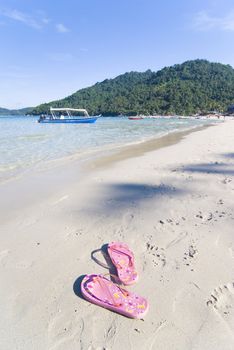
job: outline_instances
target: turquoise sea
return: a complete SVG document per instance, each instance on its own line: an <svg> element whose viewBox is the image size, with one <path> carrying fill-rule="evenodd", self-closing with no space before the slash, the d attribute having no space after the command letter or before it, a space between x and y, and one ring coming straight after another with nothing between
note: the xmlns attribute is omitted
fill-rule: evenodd
<svg viewBox="0 0 234 350"><path fill-rule="evenodd" d="M205 120L171 119L145 119L136 121L132 121L125 117L100 117L95 124L71 124L69 125L39 124L36 117L0 116L0 181L10 178L36 166L39 167L45 163L68 156L75 154L85 157L93 154L97 151L104 151L124 144L139 143L151 138L159 137L174 131L193 128L197 126L206 124L210 122Z"/></svg>

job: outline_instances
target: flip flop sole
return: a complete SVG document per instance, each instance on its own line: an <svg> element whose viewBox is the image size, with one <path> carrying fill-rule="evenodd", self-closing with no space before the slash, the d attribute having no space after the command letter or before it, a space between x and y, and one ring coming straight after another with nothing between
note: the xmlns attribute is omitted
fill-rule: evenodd
<svg viewBox="0 0 234 350"><path fill-rule="evenodd" d="M138 319L142 319L146 314L148 310L148 303L146 299L136 294L123 289L106 278L101 275L91 274L85 276L81 283L81 292L85 299L92 303L125 316L131 318Z"/></svg>
<svg viewBox="0 0 234 350"><path fill-rule="evenodd" d="M113 242L108 244L107 250L110 258L113 264L116 268L119 280L125 285L131 285L138 281L138 275L135 269L135 265L134 256L127 244L120 242Z"/></svg>

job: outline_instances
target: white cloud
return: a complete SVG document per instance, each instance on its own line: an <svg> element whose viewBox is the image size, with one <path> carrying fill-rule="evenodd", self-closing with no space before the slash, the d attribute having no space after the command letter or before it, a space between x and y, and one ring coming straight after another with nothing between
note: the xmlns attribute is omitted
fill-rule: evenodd
<svg viewBox="0 0 234 350"><path fill-rule="evenodd" d="M32 16L22 12L15 9L7 9L9 10L4 10L0 11L0 14L3 16L11 19L22 23L35 29L41 29L43 26L43 21L39 19L34 19Z"/></svg>
<svg viewBox="0 0 234 350"><path fill-rule="evenodd" d="M45 12L41 10L38 10L36 11L37 15L40 19L43 24L47 24L51 21L50 18L48 18Z"/></svg>
<svg viewBox="0 0 234 350"><path fill-rule="evenodd" d="M46 18L42 18L42 22L45 24L48 24L50 21L50 19Z"/></svg>
<svg viewBox="0 0 234 350"><path fill-rule="evenodd" d="M234 31L234 11L231 11L228 15L216 17L210 15L204 11L200 11L202 12L197 13L195 17L193 22L194 26L195 29L203 31L215 29L217 30L228 31Z"/></svg>
<svg viewBox="0 0 234 350"><path fill-rule="evenodd" d="M55 25L57 32L61 33L65 33L70 31L64 24L60 23L58 24L56 24L56 27Z"/></svg>
<svg viewBox="0 0 234 350"><path fill-rule="evenodd" d="M36 11L33 15L20 11L16 9L0 9L0 16L19 22L24 24L35 29L39 30L51 23L51 19L49 19L43 11ZM57 32L62 33L66 33L70 31L71 30L62 23L56 23L58 24L54 24ZM4 22L1 22L0 20L0 24Z"/></svg>

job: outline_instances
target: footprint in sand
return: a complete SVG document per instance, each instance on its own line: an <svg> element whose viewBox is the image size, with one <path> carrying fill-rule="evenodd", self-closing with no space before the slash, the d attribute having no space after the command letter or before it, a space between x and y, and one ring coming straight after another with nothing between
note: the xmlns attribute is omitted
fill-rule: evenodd
<svg viewBox="0 0 234 350"><path fill-rule="evenodd" d="M73 321L71 317L70 316L66 314L62 313L58 314L49 321L48 328L48 341L49 349L51 350L55 350L65 349L66 347L65 343L68 343L73 336L72 321Z"/></svg>
<svg viewBox="0 0 234 350"><path fill-rule="evenodd" d="M233 259L234 257L234 247L230 246L229 249L228 249L230 254Z"/></svg>
<svg viewBox="0 0 234 350"><path fill-rule="evenodd" d="M18 269L27 269L33 266L33 262L31 261L21 261L19 262L14 266Z"/></svg>
<svg viewBox="0 0 234 350"><path fill-rule="evenodd" d="M231 182L233 180L230 178L225 177L222 181L222 183L227 184Z"/></svg>
<svg viewBox="0 0 234 350"><path fill-rule="evenodd" d="M123 220L123 225L127 227L131 224L134 218L134 214L130 212L128 212L124 214L123 218L122 222Z"/></svg>
<svg viewBox="0 0 234 350"><path fill-rule="evenodd" d="M229 283L226 285L224 285L217 288L212 292L210 300L208 300L207 305L211 307L220 315L227 325L232 332L234 328L234 283Z"/></svg>
<svg viewBox="0 0 234 350"><path fill-rule="evenodd" d="M183 261L186 266L190 266L191 268L192 262L193 264L196 259L198 252L198 251L194 243L191 243L188 248L186 252L185 252L183 257ZM193 269L190 270L193 271Z"/></svg>
<svg viewBox="0 0 234 350"><path fill-rule="evenodd" d="M163 248L160 248L155 245L152 245L149 241L146 246L147 250L147 251L152 258L152 262L154 267L155 267L158 265L160 265L162 267L164 267L166 264L166 256Z"/></svg>
<svg viewBox="0 0 234 350"><path fill-rule="evenodd" d="M6 250L1 251L0 254L0 264L1 262L4 266L5 264L5 259L9 254L9 250L6 249Z"/></svg>

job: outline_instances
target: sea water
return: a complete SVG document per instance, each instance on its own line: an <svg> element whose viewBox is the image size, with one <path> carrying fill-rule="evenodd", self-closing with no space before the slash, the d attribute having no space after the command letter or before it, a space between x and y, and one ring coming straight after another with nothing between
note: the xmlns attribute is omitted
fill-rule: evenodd
<svg viewBox="0 0 234 350"><path fill-rule="evenodd" d="M195 119L180 119L176 118L170 119L159 118L155 119L130 120L125 117L100 117L95 124L44 124L38 123L36 117L2 116L0 118L0 181L8 179L36 166L39 167L45 163L76 154L80 155L84 158L98 151L103 151L127 144L142 142L149 139L158 137L175 131L189 129L201 125L207 124L210 121Z"/></svg>

